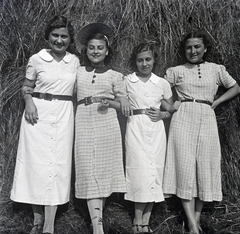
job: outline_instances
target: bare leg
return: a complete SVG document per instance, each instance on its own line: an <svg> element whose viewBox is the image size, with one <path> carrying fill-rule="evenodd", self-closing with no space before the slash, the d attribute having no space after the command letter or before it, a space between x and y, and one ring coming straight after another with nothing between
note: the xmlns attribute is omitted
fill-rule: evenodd
<svg viewBox="0 0 240 234"><path fill-rule="evenodd" d="M135 215L133 223L134 227L133 228L134 233L142 232L143 217L143 213L145 208L147 204L148 203L143 203L135 202L134 205L135 211Z"/></svg>
<svg viewBox="0 0 240 234"><path fill-rule="evenodd" d="M143 212L142 221L143 228L143 232L148 232L150 230L149 227L149 222L152 211L152 210L154 203L155 202L149 202L151 203L147 203ZM148 226L145 226L146 225Z"/></svg>
<svg viewBox="0 0 240 234"><path fill-rule="evenodd" d="M33 226L31 232L30 230L30 234L39 232L40 233L42 232L42 228L44 220L43 219L43 207L40 205L32 205L32 208L34 216Z"/></svg>
<svg viewBox="0 0 240 234"><path fill-rule="evenodd" d="M94 199L90 199L88 200L87 201L89 212L91 219L93 227L93 234L104 234L103 230L102 221L103 207L104 199L102 198L98 198Z"/></svg>
<svg viewBox="0 0 240 234"><path fill-rule="evenodd" d="M198 231L197 223L195 217L195 198L192 198L192 200L181 199L181 200L183 207L184 210L188 220L188 225L190 232L192 231L194 233L199 234L199 229Z"/></svg>
<svg viewBox="0 0 240 234"><path fill-rule="evenodd" d="M199 198L196 198L195 201L195 217L197 224L199 230L202 231L200 224L200 218L202 210L204 204L203 200L202 202Z"/></svg>
<svg viewBox="0 0 240 234"><path fill-rule="evenodd" d="M46 205L48 206L44 206L45 214L45 218L43 230L43 233L54 233L54 225L55 217L58 206L54 205L56 206L52 206Z"/></svg>

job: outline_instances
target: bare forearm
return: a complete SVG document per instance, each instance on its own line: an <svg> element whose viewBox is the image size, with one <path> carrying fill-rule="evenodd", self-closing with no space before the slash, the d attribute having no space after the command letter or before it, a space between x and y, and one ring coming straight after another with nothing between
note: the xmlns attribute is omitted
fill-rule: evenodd
<svg viewBox="0 0 240 234"><path fill-rule="evenodd" d="M109 107L112 108L113 108L119 111L121 110L121 106L119 102L118 101L110 100L109 101Z"/></svg>
<svg viewBox="0 0 240 234"><path fill-rule="evenodd" d="M35 85L35 81L30 80L26 78L25 79L21 90L23 98L26 104L30 99L30 101L32 100L32 96L30 95L34 92L33 91Z"/></svg>
<svg viewBox="0 0 240 234"><path fill-rule="evenodd" d="M240 89L238 85L239 84L235 84L235 85L226 91L223 95L218 98L219 103L225 102L226 101L234 97L238 94L240 93Z"/></svg>
<svg viewBox="0 0 240 234"><path fill-rule="evenodd" d="M220 104L228 100L229 100L234 97L240 93L240 89L238 84L235 84L234 86L230 88L221 96L213 102L212 107L214 109Z"/></svg>

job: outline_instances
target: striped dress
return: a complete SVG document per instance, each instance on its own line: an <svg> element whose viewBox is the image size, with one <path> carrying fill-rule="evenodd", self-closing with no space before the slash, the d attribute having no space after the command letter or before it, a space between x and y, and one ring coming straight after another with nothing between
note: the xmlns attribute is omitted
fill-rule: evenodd
<svg viewBox="0 0 240 234"><path fill-rule="evenodd" d="M190 102L183 102L177 112L174 113L170 125L168 145L163 184L163 190L165 194L174 194L183 199L191 199L196 196L203 201L219 201L222 199L221 182L221 154L217 124L216 117L213 109L209 105L200 103ZM219 86L223 85L226 89L232 87L236 82L227 72L224 66L213 63L204 62L198 65L186 64L168 69L165 78L175 87L179 100L190 99L199 99L213 102L215 96Z"/></svg>
<svg viewBox="0 0 240 234"><path fill-rule="evenodd" d="M113 107L106 110L100 110L100 103L94 103L88 106L82 105L78 105L76 113L75 134L75 168L76 172L75 191L75 196L78 198L87 199L103 197L107 197L114 192L125 192L126 189L123 166L121 134L116 111ZM78 101L88 96L103 96L111 98L125 96L126 94L123 81L123 75L106 67L93 69L92 67L80 67L78 72L77 87L77 95Z"/></svg>

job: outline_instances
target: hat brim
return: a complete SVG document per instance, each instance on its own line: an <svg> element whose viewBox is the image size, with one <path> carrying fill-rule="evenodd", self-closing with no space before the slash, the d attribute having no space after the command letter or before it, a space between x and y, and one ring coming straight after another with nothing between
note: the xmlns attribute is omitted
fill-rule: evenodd
<svg viewBox="0 0 240 234"><path fill-rule="evenodd" d="M80 29L80 30L77 34L77 39L80 44L85 45L86 45L88 38L92 35L98 33L100 33L106 36L111 44L113 36L113 31L108 25L101 23L92 23L90 24L89 24Z"/></svg>

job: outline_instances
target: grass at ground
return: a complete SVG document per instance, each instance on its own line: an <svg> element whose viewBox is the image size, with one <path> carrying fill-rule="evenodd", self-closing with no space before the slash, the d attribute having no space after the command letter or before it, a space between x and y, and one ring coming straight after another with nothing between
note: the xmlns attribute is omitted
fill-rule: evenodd
<svg viewBox="0 0 240 234"><path fill-rule="evenodd" d="M240 200L236 200L233 204L225 199L221 202L215 203L206 203L204 207L201 222L202 227L205 234L236 234L240 233ZM150 225L155 234L178 234L185 233L186 219L179 200L175 197L167 199L165 202L155 204L153 210L150 222ZM55 226L55 234L91 234L91 226L86 204L85 200L72 199L71 203L59 207L57 214ZM131 233L132 229L133 209L133 203L124 200L122 195L113 195L107 200L104 212L103 222L105 234L124 234ZM27 233L30 231L33 219L30 205L14 203L8 200L9 201L1 201L0 225L0 234L22 234Z"/></svg>

